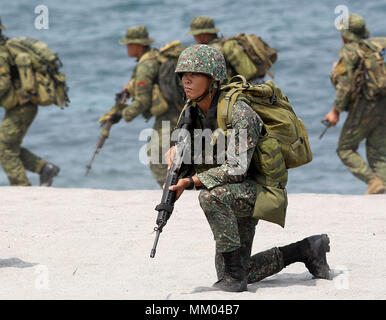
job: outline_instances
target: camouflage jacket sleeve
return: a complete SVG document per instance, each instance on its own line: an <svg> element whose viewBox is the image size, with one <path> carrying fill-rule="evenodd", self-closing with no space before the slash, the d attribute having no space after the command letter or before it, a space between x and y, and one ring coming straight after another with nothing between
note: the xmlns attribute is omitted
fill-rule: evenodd
<svg viewBox="0 0 386 320"><path fill-rule="evenodd" d="M197 174L198 179L203 183L206 188L210 189L220 185L235 183L241 182L246 179L251 161L256 147L258 143L263 123L259 116L245 102L237 101L234 106L232 113L232 130L228 130L228 139L227 158L221 166L210 169L201 173Z"/></svg>
<svg viewBox="0 0 386 320"><path fill-rule="evenodd" d="M158 70L158 63L156 59L149 59L139 63L136 68L135 75L134 94L132 103L123 109L122 114L123 118L128 122L132 120L139 115L150 109L152 104L152 93L153 85L157 78Z"/></svg>
<svg viewBox="0 0 386 320"><path fill-rule="evenodd" d="M15 94L15 92L13 86L12 87L11 72L8 58L8 54L4 51L0 49L0 106L2 101L5 96L7 96L11 94Z"/></svg>
<svg viewBox="0 0 386 320"><path fill-rule="evenodd" d="M349 104L351 99L352 89L351 89L353 74L358 63L359 58L355 50L355 44L345 44L341 49L339 53L339 59L337 67L340 71L336 76L336 95L334 103L334 109L340 112L347 110Z"/></svg>

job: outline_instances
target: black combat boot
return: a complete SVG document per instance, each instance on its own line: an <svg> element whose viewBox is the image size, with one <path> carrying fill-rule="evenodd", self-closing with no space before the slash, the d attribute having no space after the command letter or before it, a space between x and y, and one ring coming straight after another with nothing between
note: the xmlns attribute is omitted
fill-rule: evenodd
<svg viewBox="0 0 386 320"><path fill-rule="evenodd" d="M247 278L244 270L241 263L240 249L227 253L222 253L224 260L224 274L222 278L213 285L215 287L225 291L232 292L241 292L247 290Z"/></svg>
<svg viewBox="0 0 386 320"><path fill-rule="evenodd" d="M320 235L316 235L308 237L302 240L292 244L278 248L283 253L284 267L292 263L297 262L303 262L311 274L316 278L329 279L329 266L326 259L326 252L330 252L329 237L325 234Z"/></svg>
<svg viewBox="0 0 386 320"><path fill-rule="evenodd" d="M40 186L51 186L53 181L53 178L59 173L60 169L60 168L51 163L47 162L43 167L41 170L40 175Z"/></svg>

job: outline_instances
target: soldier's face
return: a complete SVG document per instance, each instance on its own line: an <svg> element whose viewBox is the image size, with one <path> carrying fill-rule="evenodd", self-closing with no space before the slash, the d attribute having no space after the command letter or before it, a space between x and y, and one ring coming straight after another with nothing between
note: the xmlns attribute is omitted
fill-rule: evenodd
<svg viewBox="0 0 386 320"><path fill-rule="evenodd" d="M214 34L210 34L204 33L206 34L202 34L194 35L194 37L195 41L199 44L206 44L212 39L213 35Z"/></svg>
<svg viewBox="0 0 386 320"><path fill-rule="evenodd" d="M127 44L127 52L129 57L138 57L140 55L143 46L139 44L135 44L131 43L129 44Z"/></svg>
<svg viewBox="0 0 386 320"><path fill-rule="evenodd" d="M184 90L188 99L196 99L200 97L205 93L207 92L210 86L211 82L211 78L206 75L197 73L184 73L182 77L182 81L184 88Z"/></svg>

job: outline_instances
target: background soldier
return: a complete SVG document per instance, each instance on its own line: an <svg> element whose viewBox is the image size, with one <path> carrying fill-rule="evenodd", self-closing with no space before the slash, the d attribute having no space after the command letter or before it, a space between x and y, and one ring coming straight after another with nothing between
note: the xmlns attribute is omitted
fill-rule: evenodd
<svg viewBox="0 0 386 320"><path fill-rule="evenodd" d="M272 49L263 41L257 37L252 38L255 42L253 46L247 41L245 37L238 38L239 36L231 38L219 38L217 34L221 31L216 28L213 19L207 16L199 16L192 19L190 26L190 31L186 34L192 34L195 40L199 44L206 44L214 47L220 50L225 58L227 69L227 76L228 80L238 74L243 75L250 83L257 84L264 82L265 73L269 73L272 78L273 76L268 70L277 58L276 50ZM246 44L249 48L242 48Z"/></svg>
<svg viewBox="0 0 386 320"><path fill-rule="evenodd" d="M141 114L148 120L155 115L155 122L153 128L153 134L148 145L148 155L150 159L150 168L154 177L160 186L163 186L167 171L167 165L163 164L162 143L166 143L169 141L171 132L177 124L178 116L180 112L175 106L169 106L162 94L158 83L160 63L159 58L159 51L149 46L155 41L148 37L148 32L146 26L136 26L131 28L127 29L126 36L118 42L126 46L129 57L133 57L137 59L138 63L134 70L129 84L125 86L125 90L129 91L130 97L134 100L129 104L121 103L118 107L119 111L111 115L111 111L107 113L98 120L103 121L110 117L114 123L118 122L122 116L125 121L129 122ZM162 121L168 121L170 125L170 130L166 127L162 128ZM165 149L169 149L169 144Z"/></svg>
<svg viewBox="0 0 386 320"><path fill-rule="evenodd" d="M369 32L362 17L356 14L349 14L349 29L341 29L341 36L344 43L339 52L339 60L334 66L331 76L332 83L336 88L336 96L333 107L325 117L333 127L338 122L340 112L348 111L348 115L341 132L337 150L338 156L353 175L368 184L366 194L376 194L385 192L386 176L386 101L385 96L381 94L370 95L365 89L367 81L371 81L370 77L365 79L361 62L363 54L365 39L369 37ZM366 138L366 149L368 165L357 152L359 143ZM379 46L385 48L386 42Z"/></svg>
<svg viewBox="0 0 386 320"><path fill-rule="evenodd" d="M40 186L51 186L54 177L58 174L59 168L34 154L25 148L21 147L23 139L35 117L38 111L38 106L30 101L23 91L18 80L18 71L12 58L5 46L8 39L1 32L6 29L2 24L0 19L0 105L5 108L6 112L0 127L0 161L3 168L8 177L9 181L12 186L31 186L30 182L27 177L25 169L40 174Z"/></svg>
<svg viewBox="0 0 386 320"><path fill-rule="evenodd" d="M180 196L185 189L190 189L196 186L202 189L199 196L200 203L213 233L216 244L216 269L219 281L213 285L221 290L237 292L247 290L247 283L253 283L278 272L288 265L295 262L303 262L311 273L316 277L323 278L328 278L329 267L326 260L326 253L329 249L329 240L327 235L312 236L295 243L278 248L274 248L251 256L251 250L256 227L258 220L253 217L253 213L257 194L256 172L251 163L260 140L262 133L263 123L258 114L244 101L235 100L232 115L232 130L229 141L234 141L233 149L238 157L243 158L242 154L246 155L247 163L245 168L239 161L226 160L223 164L194 164L195 176L179 179L178 183L168 189L176 191L176 199ZM211 124L211 129L215 130L220 127L215 118L211 118L220 103L219 98L219 83L226 79L226 67L224 58L219 51L206 45L196 45L188 48L180 55L177 66L176 71L181 77L189 103L186 107L190 106L195 114L193 118L194 129L204 129L207 124ZM240 130L247 130L246 146L241 145L239 134ZM175 148L172 147L166 156L171 164ZM269 198L277 204L277 199Z"/></svg>

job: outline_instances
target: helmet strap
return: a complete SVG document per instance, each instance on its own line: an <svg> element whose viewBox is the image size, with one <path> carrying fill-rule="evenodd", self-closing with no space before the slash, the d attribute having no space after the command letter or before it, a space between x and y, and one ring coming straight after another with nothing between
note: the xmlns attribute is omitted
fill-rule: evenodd
<svg viewBox="0 0 386 320"><path fill-rule="evenodd" d="M213 90L218 88L218 82L213 80L212 80L208 89L205 93L196 99L192 100L194 99L190 100L197 103L201 101L202 101L208 94L211 99L213 98Z"/></svg>

